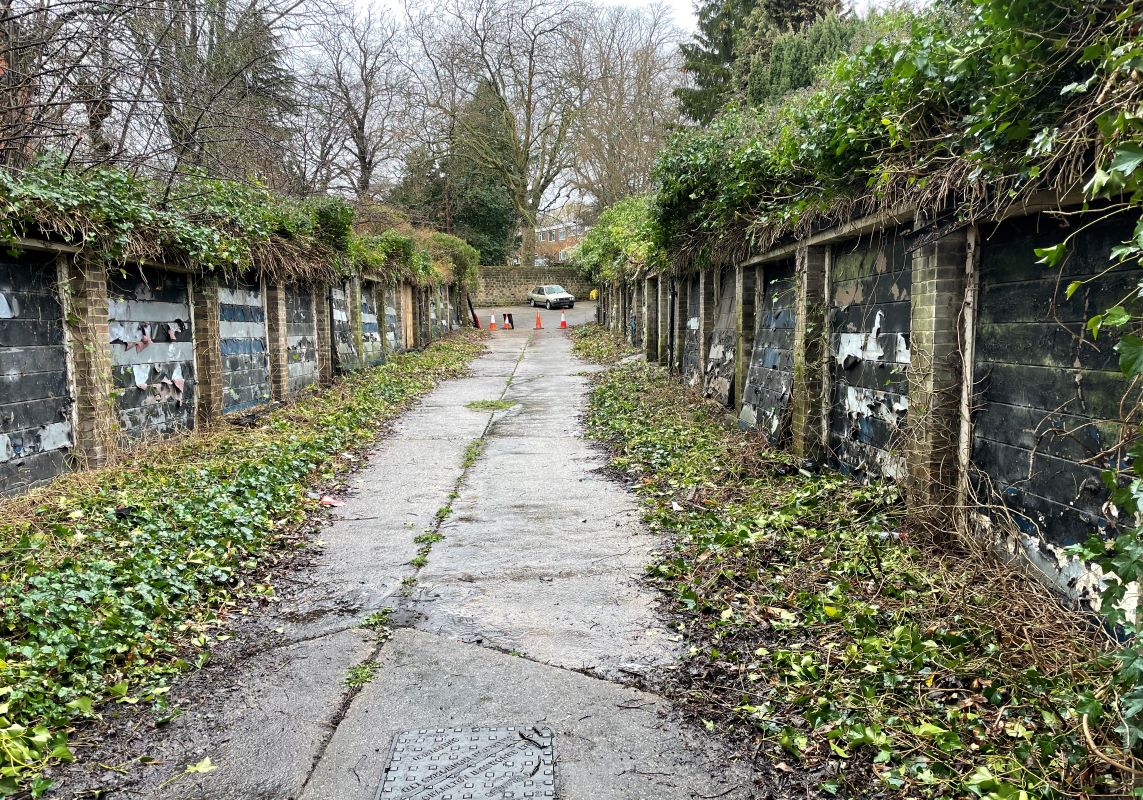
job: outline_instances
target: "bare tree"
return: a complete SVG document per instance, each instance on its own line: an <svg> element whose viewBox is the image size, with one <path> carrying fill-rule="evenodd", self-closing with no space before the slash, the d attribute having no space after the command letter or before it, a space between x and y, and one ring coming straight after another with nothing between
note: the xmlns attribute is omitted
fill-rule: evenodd
<svg viewBox="0 0 1143 800"><path fill-rule="evenodd" d="M326 63L322 84L330 96L329 108L339 116L345 138L344 146L349 159L342 167L342 172L359 201L375 196L378 167L398 156L407 137L406 113L409 81L397 51L399 28L393 21L382 14L369 10L363 13L344 13L337 16L323 37L321 44Z"/></svg>
<svg viewBox="0 0 1143 800"><path fill-rule="evenodd" d="M521 262L530 264L534 260L536 216L563 187L560 183L572 168L572 132L583 98L583 83L575 76L579 65L574 53L585 8L575 0L446 0L438 8L426 11L407 6L411 33L419 48L418 86L421 101L447 119L481 165L498 175L509 191L523 227ZM474 107L483 113L470 113Z"/></svg>
<svg viewBox="0 0 1143 800"><path fill-rule="evenodd" d="M575 189L592 199L599 210L628 196L647 191L655 158L680 118L673 91L682 81L678 46L684 35L671 22L669 9L661 4L644 9L616 7L592 9L579 30L579 46L574 50L579 60L584 100L574 128L574 161Z"/></svg>
<svg viewBox="0 0 1143 800"><path fill-rule="evenodd" d="M294 98L293 75L284 62L280 39L293 23L301 0L107 0L0 0L0 152L7 167L21 167L46 149L62 154L65 166L111 162L174 176L186 166L224 176L271 176L280 171L280 146L289 133Z"/></svg>
<svg viewBox="0 0 1143 800"><path fill-rule="evenodd" d="M306 70L299 78L298 108L289 149L285 156L292 179L292 192L302 195L324 194L335 188L344 172L344 156L346 149L347 134L341 101L334 87L329 84L327 64L320 62Z"/></svg>

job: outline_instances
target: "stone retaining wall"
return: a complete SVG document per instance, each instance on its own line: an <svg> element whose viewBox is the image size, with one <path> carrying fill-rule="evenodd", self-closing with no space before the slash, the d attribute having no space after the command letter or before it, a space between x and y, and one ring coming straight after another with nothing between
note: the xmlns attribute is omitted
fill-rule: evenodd
<svg viewBox="0 0 1143 800"><path fill-rule="evenodd" d="M480 288L471 298L476 307L524 304L531 289L538 285L559 284L579 299L586 300L593 286L569 267L552 267L484 266L480 268Z"/></svg>

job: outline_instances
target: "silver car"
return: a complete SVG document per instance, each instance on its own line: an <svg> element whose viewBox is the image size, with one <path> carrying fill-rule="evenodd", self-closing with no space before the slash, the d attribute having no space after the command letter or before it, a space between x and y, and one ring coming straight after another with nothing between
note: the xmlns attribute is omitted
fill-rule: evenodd
<svg viewBox="0 0 1143 800"><path fill-rule="evenodd" d="M546 285L534 287L529 294L527 302L530 307L543 306L549 309L565 307L574 308L576 298L559 285Z"/></svg>

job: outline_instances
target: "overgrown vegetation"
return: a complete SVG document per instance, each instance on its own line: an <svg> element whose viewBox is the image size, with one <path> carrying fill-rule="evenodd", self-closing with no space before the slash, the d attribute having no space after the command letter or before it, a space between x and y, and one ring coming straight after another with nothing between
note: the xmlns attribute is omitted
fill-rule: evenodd
<svg viewBox="0 0 1143 800"><path fill-rule="evenodd" d="M1095 151L1102 162L1117 150L1116 119L1125 129L1136 126L1128 112L1137 103L1138 83L1129 78L1139 11L1129 2L1102 3L1067 0L976 0L908 17L900 33L884 37L837 64L817 91L785 97L780 108L728 111L704 129L681 134L659 160L657 207L662 242L678 265L698 259L729 257L825 221L905 205L948 210L961 219L979 219L1043 189L1065 193L1083 186Z"/></svg>
<svg viewBox="0 0 1143 800"><path fill-rule="evenodd" d="M460 238L416 229L398 219L387 229L374 234L355 231L356 209L342 198L325 197L308 200L291 199L252 184L207 178L193 173L166 187L112 167L97 167L82 173L67 169L57 159L47 156L20 173L0 169L0 199L4 204L0 222L0 242L16 245L21 237L41 237L80 247L86 256L116 263L128 260L150 260L179 265L203 272L236 273L254 268L277 280L326 280L358 274L393 283L404 279L416 285L434 285L455 280L465 291L476 289L480 254Z"/></svg>
<svg viewBox="0 0 1143 800"><path fill-rule="evenodd" d="M599 325L593 324L575 327L571 333L573 354L581 358L594 363L606 365L616 364L623 359L638 352L638 349L630 345L622 338L615 336Z"/></svg>
<svg viewBox="0 0 1143 800"><path fill-rule="evenodd" d="M375 678L380 665L376 661L370 660L356 665L350 668L344 681L346 688L359 688L371 682Z"/></svg>
<svg viewBox="0 0 1143 800"><path fill-rule="evenodd" d="M738 0L712 1L700 23L699 44L708 46L714 80L700 85L725 98L730 75L746 76L745 105L727 108L708 125L680 133L658 160L653 201L618 234L603 230L594 251L585 246L581 267L597 279L616 281L641 276L650 260L664 265L660 274L734 262L742 256L864 214L917 208L933 226L988 220L1044 191L1057 197L1087 200L1090 213L1073 237L1100 219L1123 214L1140 217L1143 126L1138 114L1143 63L1143 9L1128 0L970 0L913 13L889 14L863 30L841 31L829 18L772 37L765 33L769 3ZM1102 611L1120 639L1137 641L1139 602L1136 587L1143 575L1143 446L1128 446L1131 471L1104 473L1119 527L1096 535L1072 553L1102 568L1106 582ZM1093 717L1107 710L1119 719L1118 742L1138 763L1143 753L1143 658L1131 643L1111 656L1118 668ZM1121 370L1134 383L1143 375L1143 316L1138 311L1143 282L1117 304L1092 317L1087 326L1094 339L1104 330L1116 335ZM885 34L826 70L812 90L787 92L818 58L878 31ZM1131 239L1112 251L1107 273L1066 286L1066 297L1125 263L1135 265L1143 252L1143 219ZM1063 265L1071 239L1037 251L1047 269ZM602 242L652 239L648 256L628 257L623 247L603 247ZM827 5L808 0L790 7L792 13L820 14ZM766 47L752 54L744 44L765 34ZM1133 426L1131 403L1124 403L1127 421Z"/></svg>
<svg viewBox="0 0 1143 800"><path fill-rule="evenodd" d="M614 449L613 466L641 495L650 525L670 536L675 545L649 573L677 601L677 626L690 645L689 656L673 676L672 691L709 728L724 731L754 760L768 796L1053 798L1131 795L1130 776L1110 765L1123 757L1116 728L1122 724L1108 689L1114 669L1102 631L1056 605L1032 580L994 565L987 557L937 544L905 520L893 486L859 486L832 472L810 474L755 435L732 430L714 407L702 405L658 368L636 363L606 372L590 400L589 431Z"/></svg>
<svg viewBox="0 0 1143 800"><path fill-rule="evenodd" d="M262 416L254 427L228 425L142 450L110 469L66 475L43 489L0 503L0 632L0 794L12 794L25 786L38 796L47 786L37 775L50 760L68 758L67 732L77 719L94 715L102 701L129 702L159 696L170 674L186 667L186 654L208 648L217 617L244 595L272 592L270 586L249 586L247 577L263 556L320 505L310 487L332 479L345 461L338 457L371 441L402 410L442 380L462 373L467 362L483 350L479 334L454 335L418 353L393 356L387 364L346 377L333 388L309 392L293 403Z"/></svg>
<svg viewBox="0 0 1143 800"><path fill-rule="evenodd" d="M593 282L612 282L619 279L654 273L666 267L663 250L655 243L655 231L650 210L651 197L643 195L627 198L605 210L574 252L573 265L579 273Z"/></svg>

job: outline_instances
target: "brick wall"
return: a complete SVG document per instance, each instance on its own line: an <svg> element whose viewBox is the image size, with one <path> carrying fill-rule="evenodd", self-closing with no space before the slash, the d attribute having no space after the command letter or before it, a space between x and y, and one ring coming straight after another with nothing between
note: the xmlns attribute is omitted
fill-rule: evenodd
<svg viewBox="0 0 1143 800"><path fill-rule="evenodd" d="M825 460L860 479L897 480L913 514L931 518L946 535L992 533L994 544L1016 559L1038 566L1049 584L1079 601L1094 597L1098 578L1064 549L1094 533L1111 533L1118 526L1100 472L1128 469L1135 425L1123 417L1138 407L1143 388L1128 384L1117 367L1117 330L1101 330L1097 341L1085 327L1089 317L1137 293L1138 265L1112 267L1111 249L1132 236L1131 226L1113 219L1094 222L1039 215L976 227L941 229L919 217L909 229L897 218L857 220L758 255L735 268L734 304L741 312L732 338L725 319L731 303L710 268L678 278L672 320L660 327L680 343L668 366L686 382L723 403L736 392L724 367L733 361L735 382L745 373L739 424L764 429L771 441L813 461ZM601 320L630 339L638 340L629 323L637 288L652 285L640 279L639 284L601 286ZM1062 269L1046 270L1033 250L1054 244L1078 230ZM1075 280L1082 286L1070 299L1064 289ZM758 305L753 315L746 313L749 299Z"/></svg>
<svg viewBox="0 0 1143 800"><path fill-rule="evenodd" d="M224 279L153 265L126 264L113 269L45 242L17 256L0 255L0 494L19 492L72 468L107 465L118 448L153 437L211 425L228 413L244 413L290 397L315 382L331 383L337 369L360 368L362 353L369 364L381 363L386 352L425 344L455 327L461 294L447 287L417 289L406 284L392 287L355 279L336 285L266 283L256 274Z"/></svg>
<svg viewBox="0 0 1143 800"><path fill-rule="evenodd" d="M545 267L483 266L480 270L480 289L471 297L475 307L524 305L529 292L538 285L559 284L579 299L586 300L592 288L591 284L568 267Z"/></svg>

